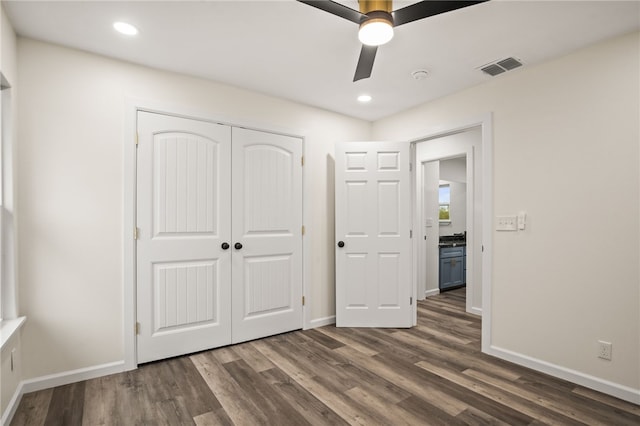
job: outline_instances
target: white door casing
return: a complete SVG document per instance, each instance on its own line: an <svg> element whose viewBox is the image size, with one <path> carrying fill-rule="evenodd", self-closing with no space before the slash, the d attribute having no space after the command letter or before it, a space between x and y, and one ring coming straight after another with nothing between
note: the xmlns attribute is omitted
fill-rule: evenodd
<svg viewBox="0 0 640 426"><path fill-rule="evenodd" d="M486 212L490 207L483 202L483 196L491 190L483 181L488 180L487 171L489 167L483 149L489 138L484 135L484 129L490 127L489 120L476 125L463 127L454 131L450 131L416 142L416 158L417 164L425 164L462 156L466 156L467 162L466 168L467 174L467 214L466 277L466 311L479 315L483 314L484 283L486 278L483 271L490 266L487 257L487 242L486 229L491 229L491 219ZM429 178L434 183L439 180L439 176L422 176L423 168L416 168L420 173L417 179L425 184ZM421 189L413 193L420 205L424 206L424 193ZM421 259L426 259L428 255L426 245L420 245L418 251ZM428 282L426 270L422 269L419 281ZM424 217L428 216L424 212L420 213ZM431 272L437 277L435 269ZM427 291L427 295L434 294Z"/></svg>
<svg viewBox="0 0 640 426"><path fill-rule="evenodd" d="M233 127L233 200L233 245L232 274L234 278L232 293L233 305L233 343L240 342L300 328L302 323L302 143L299 138ZM242 248L236 249L235 244L241 244Z"/></svg>
<svg viewBox="0 0 640 426"><path fill-rule="evenodd" d="M410 144L400 142L349 142L336 144L335 152L336 240L336 326L341 327L411 327L413 323L413 286L411 281L412 271L410 191Z"/></svg>
<svg viewBox="0 0 640 426"><path fill-rule="evenodd" d="M419 299L423 299L425 296L439 293L439 245L440 230L439 221L439 187L440 169L439 161L422 162L423 177L422 184L423 194L422 222L423 250L419 250L427 255L420 258L420 266L423 267L421 276L426 278L420 285Z"/></svg>
<svg viewBox="0 0 640 426"><path fill-rule="evenodd" d="M230 304L231 260L228 251L221 248L222 243L231 241L230 189L231 173L229 160L231 147L231 127L223 125L139 111L138 116L137 225L138 229L137 254L137 317L140 325L138 339L138 362L144 362L201 350L231 343L231 308Z"/></svg>

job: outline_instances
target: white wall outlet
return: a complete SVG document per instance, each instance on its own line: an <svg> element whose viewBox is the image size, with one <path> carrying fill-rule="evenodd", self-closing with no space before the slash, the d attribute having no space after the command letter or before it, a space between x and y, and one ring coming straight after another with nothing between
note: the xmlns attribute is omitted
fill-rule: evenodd
<svg viewBox="0 0 640 426"><path fill-rule="evenodd" d="M609 360L613 359L612 358L612 342L598 341L598 357L602 359Z"/></svg>
<svg viewBox="0 0 640 426"><path fill-rule="evenodd" d="M497 220L496 231L517 231L517 216L498 216Z"/></svg>

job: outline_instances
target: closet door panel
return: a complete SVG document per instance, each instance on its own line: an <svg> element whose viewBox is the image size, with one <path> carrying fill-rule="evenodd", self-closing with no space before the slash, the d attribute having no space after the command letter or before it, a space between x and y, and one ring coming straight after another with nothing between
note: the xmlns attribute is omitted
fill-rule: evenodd
<svg viewBox="0 0 640 426"><path fill-rule="evenodd" d="M234 249L232 263L233 289L233 305L232 338L234 343L301 328L302 322L302 192L302 141L297 138L238 128L233 128L233 197L233 229L232 233L234 244L241 244L242 248Z"/></svg>
<svg viewBox="0 0 640 426"><path fill-rule="evenodd" d="M222 243L230 241L231 214L230 210L231 196L230 180L231 128L224 125L146 112L138 112L137 203L137 316L139 331L137 342L138 362L145 362L193 352L231 343L231 254L221 248Z"/></svg>

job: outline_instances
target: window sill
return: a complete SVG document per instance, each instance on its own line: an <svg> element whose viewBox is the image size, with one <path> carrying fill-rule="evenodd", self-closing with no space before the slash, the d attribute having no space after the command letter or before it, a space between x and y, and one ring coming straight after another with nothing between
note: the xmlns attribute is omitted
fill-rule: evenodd
<svg viewBox="0 0 640 426"><path fill-rule="evenodd" d="M26 321L26 317L25 316L14 319L5 319L0 322L0 350L4 349L5 344L9 341L14 334L19 330Z"/></svg>

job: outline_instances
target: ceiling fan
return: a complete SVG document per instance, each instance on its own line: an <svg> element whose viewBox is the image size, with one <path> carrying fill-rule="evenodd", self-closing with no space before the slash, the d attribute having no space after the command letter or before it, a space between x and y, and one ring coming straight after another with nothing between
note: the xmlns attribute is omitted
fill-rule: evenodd
<svg viewBox="0 0 640 426"><path fill-rule="evenodd" d="M411 22L484 2L489 0L469 1L422 1L394 11L391 0L359 0L359 11L350 8L334 1L326 0L313 1L297 0L300 2L312 6L353 22L360 26L358 38L363 43L353 82L370 77L378 46L387 43L393 36L393 28Z"/></svg>

